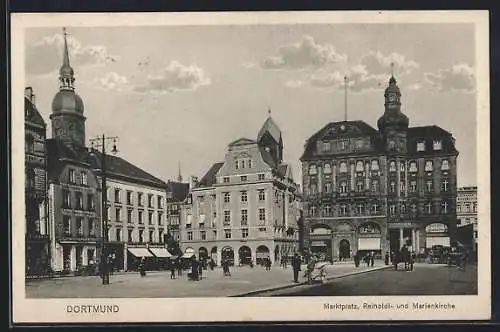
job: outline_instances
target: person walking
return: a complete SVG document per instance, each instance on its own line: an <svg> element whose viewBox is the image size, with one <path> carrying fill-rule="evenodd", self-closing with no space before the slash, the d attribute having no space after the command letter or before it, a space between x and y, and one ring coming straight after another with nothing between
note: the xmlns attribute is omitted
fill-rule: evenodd
<svg viewBox="0 0 500 332"><path fill-rule="evenodd" d="M175 279L175 275L176 265L174 261L170 261L169 268L171 273L170 278L171 279Z"/></svg>
<svg viewBox="0 0 500 332"><path fill-rule="evenodd" d="M271 261L269 257L267 259L266 257L265 264L266 271L270 271L271 267Z"/></svg>
<svg viewBox="0 0 500 332"><path fill-rule="evenodd" d="M183 267L183 263L180 257L179 257L176 262L178 275L180 278L182 275Z"/></svg>
<svg viewBox="0 0 500 332"><path fill-rule="evenodd" d="M375 255L373 251L372 251L370 255L370 263L371 267L374 267L374 257Z"/></svg>
<svg viewBox="0 0 500 332"><path fill-rule="evenodd" d="M389 257L390 259L389 254L390 253L386 252L385 257L385 262L384 262L387 267L389 264Z"/></svg>
<svg viewBox="0 0 500 332"><path fill-rule="evenodd" d="M145 257L142 257L142 258L139 264L139 269L140 275L141 277L145 277L146 276L145 265Z"/></svg>
<svg viewBox="0 0 500 332"><path fill-rule="evenodd" d="M202 259L199 263L198 261L198 266L199 280L203 279L202 278L204 264Z"/></svg>
<svg viewBox="0 0 500 332"><path fill-rule="evenodd" d="M416 255L414 251L412 251L409 260L410 258L410 263L409 261L410 267L410 271L413 271L415 259L416 259Z"/></svg>
<svg viewBox="0 0 500 332"><path fill-rule="evenodd" d="M297 253L296 252L294 256L292 259L292 265L294 278L294 282L297 283L298 283L298 279L299 271L301 271L301 259Z"/></svg>
<svg viewBox="0 0 500 332"><path fill-rule="evenodd" d="M360 257L359 252L356 252L355 256L354 254L354 263L356 268L358 268L360 264Z"/></svg>

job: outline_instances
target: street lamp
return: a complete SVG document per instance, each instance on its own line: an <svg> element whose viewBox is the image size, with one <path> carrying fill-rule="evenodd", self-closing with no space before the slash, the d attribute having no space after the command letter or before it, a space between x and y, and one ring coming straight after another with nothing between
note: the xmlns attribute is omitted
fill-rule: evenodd
<svg viewBox="0 0 500 332"><path fill-rule="evenodd" d="M107 204L106 165L106 143L109 141L113 141L113 146L111 152L115 155L118 151L116 145L117 137L107 137L104 135L91 139L90 140L92 154L95 148L101 148L101 181L101 199L102 203L101 220L102 240L101 253L101 262L100 271L102 275L102 280L104 286L109 284L110 271L108 264L107 248L108 238L108 227Z"/></svg>

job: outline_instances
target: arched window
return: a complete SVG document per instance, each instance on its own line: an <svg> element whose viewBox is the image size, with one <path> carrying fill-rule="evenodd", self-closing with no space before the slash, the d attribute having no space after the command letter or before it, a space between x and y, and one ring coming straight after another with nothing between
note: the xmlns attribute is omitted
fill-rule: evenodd
<svg viewBox="0 0 500 332"><path fill-rule="evenodd" d="M313 164L309 166L309 175L316 175L317 173L317 168L315 164Z"/></svg>
<svg viewBox="0 0 500 332"><path fill-rule="evenodd" d="M364 189L364 185L362 181L358 181L357 184L357 190L358 192L362 192Z"/></svg>
<svg viewBox="0 0 500 332"><path fill-rule="evenodd" d="M389 166L390 164L389 169L389 171L392 172L396 172L396 162L394 161L390 161Z"/></svg>
<svg viewBox="0 0 500 332"><path fill-rule="evenodd" d="M329 163L325 163L324 166L324 173L326 174L330 174L332 173L332 169L330 164Z"/></svg>
<svg viewBox="0 0 500 332"><path fill-rule="evenodd" d="M356 166L356 172L363 172L364 168L363 161L357 161Z"/></svg>
<svg viewBox="0 0 500 332"><path fill-rule="evenodd" d="M371 163L371 170L376 171L380 170L379 169L379 165L378 160L372 160Z"/></svg>
<svg viewBox="0 0 500 332"><path fill-rule="evenodd" d="M25 147L26 153L33 154L34 152L34 139L32 135L26 135L25 142Z"/></svg>
<svg viewBox="0 0 500 332"><path fill-rule="evenodd" d="M425 163L425 168L423 169L427 172L431 172L433 169L433 162L431 160L427 160Z"/></svg>
<svg viewBox="0 0 500 332"><path fill-rule="evenodd" d="M342 173L347 173L347 163L345 162L341 162L339 166L339 172Z"/></svg>
<svg viewBox="0 0 500 332"><path fill-rule="evenodd" d="M441 169L441 170L445 171L443 170L449 170L449 161L447 160L442 160Z"/></svg>
<svg viewBox="0 0 500 332"><path fill-rule="evenodd" d="M346 193L347 191L347 186L346 182L341 182L339 187L340 193Z"/></svg>

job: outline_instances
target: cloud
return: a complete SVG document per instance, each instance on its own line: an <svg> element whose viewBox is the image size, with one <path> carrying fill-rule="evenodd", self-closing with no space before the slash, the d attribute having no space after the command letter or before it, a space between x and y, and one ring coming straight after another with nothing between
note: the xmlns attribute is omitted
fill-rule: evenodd
<svg viewBox="0 0 500 332"><path fill-rule="evenodd" d="M467 64L463 63L455 64L450 68L441 69L436 73L425 73L425 83L434 88L436 88L441 91L450 91L471 92L475 91L474 69Z"/></svg>
<svg viewBox="0 0 500 332"><path fill-rule="evenodd" d="M137 86L133 89L138 92L143 92L162 93L180 91L194 90L201 86L208 85L212 82L205 74L204 70L195 64L193 64L186 66L176 61L172 61L163 71L159 76L148 76L146 84L141 86Z"/></svg>
<svg viewBox="0 0 500 332"><path fill-rule="evenodd" d="M52 36L45 37L31 45L26 45L26 73L34 75L43 75L51 73L59 69L62 63L62 59L64 40L62 34L56 34ZM80 67L85 66L102 65L119 61L119 57L108 53L107 49L103 46L95 45L88 45L84 46L74 37L68 36L67 39L71 65Z"/></svg>
<svg viewBox="0 0 500 332"><path fill-rule="evenodd" d="M348 80L349 91L353 93L360 93L383 90L387 85L391 70L391 64L394 63L394 67L399 69L399 74L395 74L398 79L414 72L419 66L415 61L407 60L404 55L396 53L385 55L377 51L371 51L359 58L358 63L347 67L343 72L337 70L329 71L327 70L317 71L309 75L306 81L312 86L322 88L344 89L345 84L344 77L347 76ZM410 87L417 90L420 86L415 82L409 80L399 87Z"/></svg>
<svg viewBox="0 0 500 332"><path fill-rule="evenodd" d="M285 83L285 86L291 88L298 88L304 85L304 83L303 81L295 80L290 80Z"/></svg>
<svg viewBox="0 0 500 332"><path fill-rule="evenodd" d="M250 69L250 68L254 68L258 65L256 63L252 62L245 62L241 65L245 68Z"/></svg>
<svg viewBox="0 0 500 332"><path fill-rule="evenodd" d="M116 91L121 92L129 88L129 82L127 77L118 74L114 72L109 72L101 77L96 79L97 86L102 89L108 90L112 90Z"/></svg>
<svg viewBox="0 0 500 332"><path fill-rule="evenodd" d="M333 45L329 44L317 44L312 36L304 36L302 40L296 43L281 46L278 51L278 55L269 57L264 60L261 65L264 69L287 69L296 70L308 68L319 68L340 63L345 63L347 60L347 56L343 54L337 53Z"/></svg>

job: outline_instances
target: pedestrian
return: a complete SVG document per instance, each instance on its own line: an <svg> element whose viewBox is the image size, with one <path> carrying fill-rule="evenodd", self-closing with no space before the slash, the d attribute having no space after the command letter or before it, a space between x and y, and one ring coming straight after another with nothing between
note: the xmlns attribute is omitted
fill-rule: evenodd
<svg viewBox="0 0 500 332"><path fill-rule="evenodd" d="M183 267L183 263L181 259L182 258L178 258L176 262L178 273L179 278L181 276L182 276Z"/></svg>
<svg viewBox="0 0 500 332"><path fill-rule="evenodd" d="M360 257L359 252L356 252L355 256L354 254L354 263L356 268L358 268L360 264Z"/></svg>
<svg viewBox="0 0 500 332"><path fill-rule="evenodd" d="M141 277L145 277L146 275L145 258L146 257L142 257L142 258L139 264L139 269L140 275Z"/></svg>
<svg viewBox="0 0 500 332"><path fill-rule="evenodd" d="M385 257L385 265L388 266L389 264L389 254L390 253L386 252Z"/></svg>
<svg viewBox="0 0 500 332"><path fill-rule="evenodd" d="M269 257L265 259L265 265L266 271L270 271L271 267L271 261Z"/></svg>
<svg viewBox="0 0 500 332"><path fill-rule="evenodd" d="M406 270L408 270L408 266L409 266L408 262L409 260L408 249L405 244L401 249L401 257L404 263L405 269Z"/></svg>
<svg viewBox="0 0 500 332"><path fill-rule="evenodd" d="M374 257L375 255L373 251L372 251L370 255L370 263L371 267L374 267Z"/></svg>
<svg viewBox="0 0 500 332"><path fill-rule="evenodd" d="M192 256L191 261L191 279L195 281L198 280L198 261L196 260L196 256Z"/></svg>
<svg viewBox="0 0 500 332"><path fill-rule="evenodd" d="M292 259L292 265L294 278L294 282L297 283L298 283L298 279L299 271L301 271L301 259L300 257L296 252L294 256Z"/></svg>
<svg viewBox="0 0 500 332"><path fill-rule="evenodd" d="M368 268L370 265L370 258L369 254L366 254L365 259L364 257L365 262L367 265Z"/></svg>
<svg viewBox="0 0 500 332"><path fill-rule="evenodd" d="M176 266L174 261L170 261L169 265L170 273L171 271L170 279L175 279L175 274Z"/></svg>
<svg viewBox="0 0 500 332"><path fill-rule="evenodd" d="M412 251L410 257L410 271L413 271L415 259L416 259L416 255L414 251Z"/></svg>
<svg viewBox="0 0 500 332"><path fill-rule="evenodd" d="M203 261L200 261L198 264L198 269L199 277L200 281L202 279L203 269Z"/></svg>

